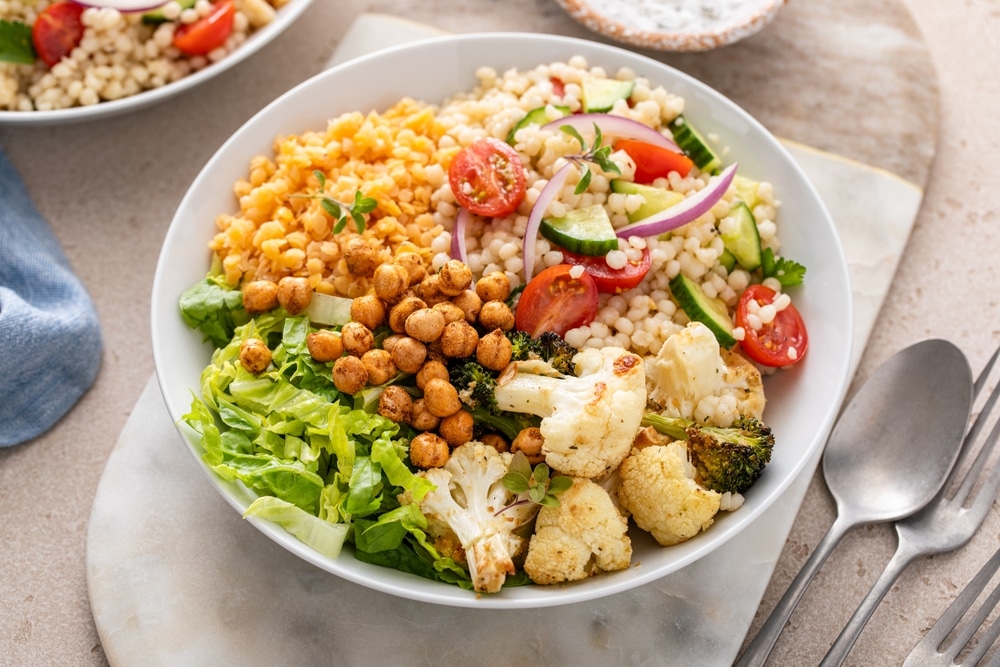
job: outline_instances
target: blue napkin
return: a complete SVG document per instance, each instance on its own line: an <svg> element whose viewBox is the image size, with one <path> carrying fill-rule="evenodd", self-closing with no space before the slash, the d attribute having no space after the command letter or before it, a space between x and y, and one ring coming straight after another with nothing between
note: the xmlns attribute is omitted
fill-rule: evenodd
<svg viewBox="0 0 1000 667"><path fill-rule="evenodd" d="M26 442L46 431L67 412L94 382L100 365L103 345L99 322L92 303L82 283L74 273L57 239L30 199L18 173L0 149L0 447Z"/></svg>

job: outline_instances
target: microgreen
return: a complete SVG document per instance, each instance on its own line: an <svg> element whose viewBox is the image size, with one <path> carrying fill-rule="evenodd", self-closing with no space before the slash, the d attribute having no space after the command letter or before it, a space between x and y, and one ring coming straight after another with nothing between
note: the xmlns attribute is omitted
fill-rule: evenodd
<svg viewBox="0 0 1000 667"><path fill-rule="evenodd" d="M595 132L594 144L589 148L585 140L575 128L569 125L560 126L560 130L576 139L580 144L582 150L581 154L566 156L566 159L573 161L581 170L581 177L575 189L575 194L581 194L588 188L591 181L592 175L589 163L596 163L604 172L611 172L621 175L620 168L610 158L613 148L609 145L603 145L603 137L599 126L595 122L594 126Z"/></svg>
<svg viewBox="0 0 1000 667"><path fill-rule="evenodd" d="M558 475L550 478L550 471L546 463L539 463L533 468L523 452L516 452L513 457L507 473L502 480L505 487L510 491L519 495L527 494L526 498L520 499L501 509L500 512L515 506L530 502L549 507L559 507L559 501L558 496L572 486L572 479L566 476Z"/></svg>
<svg viewBox="0 0 1000 667"><path fill-rule="evenodd" d="M353 203L343 203L323 194L307 195L292 195L292 197L302 198L319 199L322 207L327 214L335 220L333 231L336 235L343 231L349 219L353 221L359 234L365 231L366 225L365 214L372 212L377 207L377 201L373 198L363 196L360 190L355 192ZM325 174L318 170L312 171L319 183L319 191L323 191L327 180Z"/></svg>
<svg viewBox="0 0 1000 667"><path fill-rule="evenodd" d="M806 271L806 267L792 260L780 257L776 257L770 248L765 248L762 255L762 274L764 278L772 277L778 280L784 288L802 284Z"/></svg>

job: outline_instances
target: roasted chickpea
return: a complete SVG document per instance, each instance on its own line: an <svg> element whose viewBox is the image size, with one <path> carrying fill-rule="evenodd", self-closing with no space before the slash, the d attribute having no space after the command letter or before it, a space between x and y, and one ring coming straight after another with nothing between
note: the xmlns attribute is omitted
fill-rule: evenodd
<svg viewBox="0 0 1000 667"><path fill-rule="evenodd" d="M442 419L438 428L438 432L443 439L452 447L457 447L470 441L473 439L473 433L474 421L470 412L461 409L455 413Z"/></svg>
<svg viewBox="0 0 1000 667"><path fill-rule="evenodd" d="M456 296L471 286L473 277L471 270L466 264L459 260L454 259L446 262L438 273L439 278L438 282L441 292L448 296Z"/></svg>
<svg viewBox="0 0 1000 667"><path fill-rule="evenodd" d="M420 255L417 252L408 251L399 253L391 262L406 269L408 276L408 286L416 284L423 280L426 276L427 272L426 264Z"/></svg>
<svg viewBox="0 0 1000 667"><path fill-rule="evenodd" d="M503 436L497 433L484 433L479 439L483 444L494 447L497 451L502 453L509 451L509 444Z"/></svg>
<svg viewBox="0 0 1000 667"><path fill-rule="evenodd" d="M410 425L415 429L422 431L433 431L437 429L441 420L429 411L423 398L419 398L412 402L410 421Z"/></svg>
<svg viewBox="0 0 1000 667"><path fill-rule="evenodd" d="M352 320L359 322L372 330L376 329L384 323L386 318L386 307L384 302L375 295L366 295L352 299L350 312Z"/></svg>
<svg viewBox="0 0 1000 667"><path fill-rule="evenodd" d="M321 330L308 334L306 339L307 347L313 359L319 362L324 363L335 360L343 355L344 347L340 334L329 330Z"/></svg>
<svg viewBox="0 0 1000 667"><path fill-rule="evenodd" d="M312 301L312 289L307 278L301 277L286 276L278 282L277 298L279 303L289 314L295 315L306 309Z"/></svg>
<svg viewBox="0 0 1000 667"><path fill-rule="evenodd" d="M447 463L450 453L447 442L435 433L425 432L419 434L411 440L409 452L410 460L413 465L422 469L441 467Z"/></svg>
<svg viewBox="0 0 1000 667"><path fill-rule="evenodd" d="M377 297L388 303L395 303L405 295L409 286L409 275L405 267L397 264L381 264L375 269L372 284Z"/></svg>
<svg viewBox="0 0 1000 667"><path fill-rule="evenodd" d="M393 361L398 369L406 373L417 373L421 368L427 357L427 349L424 344L410 337L401 335L389 346L384 345L384 349L388 349Z"/></svg>
<svg viewBox="0 0 1000 667"><path fill-rule="evenodd" d="M440 338L445 326L445 319L442 313L431 308L423 308L412 313L405 321L405 330L408 335L420 341L427 343L434 341Z"/></svg>
<svg viewBox="0 0 1000 667"><path fill-rule="evenodd" d="M440 312L444 315L446 324L457 321L465 321L465 314L462 309L450 301L446 301L435 304L432 309Z"/></svg>
<svg viewBox="0 0 1000 667"><path fill-rule="evenodd" d="M510 281L504 272L496 271L482 277L476 282L475 289L477 295L481 298L483 302L496 301L504 302L509 297L511 289Z"/></svg>
<svg viewBox="0 0 1000 667"><path fill-rule="evenodd" d="M424 398L427 409L435 416L443 418L453 415L461 409L461 402L456 389L448 380L433 378L426 382L424 389Z"/></svg>
<svg viewBox="0 0 1000 667"><path fill-rule="evenodd" d="M427 360L416 373L416 384L421 390L426 390L426 386L429 380L434 379L449 380L449 375L447 367L442 362L435 360Z"/></svg>
<svg viewBox="0 0 1000 667"><path fill-rule="evenodd" d="M460 308L463 312L466 320L471 324L475 324L478 320L483 303L480 297L472 290L466 290L451 299L451 303Z"/></svg>
<svg viewBox="0 0 1000 667"><path fill-rule="evenodd" d="M542 447L544 439L539 428L535 427L529 427L520 431L511 444L510 448L511 452L523 452L531 464L535 465L544 461L545 457L542 453Z"/></svg>
<svg viewBox="0 0 1000 667"><path fill-rule="evenodd" d="M483 304L479 314L479 321L481 326L488 330L497 329L507 331L513 328L515 323L515 316L507 305L501 301L488 301Z"/></svg>
<svg viewBox="0 0 1000 667"><path fill-rule="evenodd" d="M348 354L359 357L370 350L374 347L374 336L371 330L363 324L356 322L349 322L341 328L341 336L344 348Z"/></svg>
<svg viewBox="0 0 1000 667"><path fill-rule="evenodd" d="M368 374L364 364L359 357L351 356L345 356L337 359L333 366L332 375L334 384L339 391L349 394L354 394L366 386L368 379Z"/></svg>
<svg viewBox="0 0 1000 667"><path fill-rule="evenodd" d="M374 274L378 261L377 250L363 238L355 237L349 241L343 251L347 269L352 275L359 277L370 277Z"/></svg>
<svg viewBox="0 0 1000 667"><path fill-rule="evenodd" d="M272 354L269 348L261 339L253 338L249 338L241 344L239 357L242 365L247 371L256 375L267 369L271 362Z"/></svg>
<svg viewBox="0 0 1000 667"><path fill-rule="evenodd" d="M278 286L275 282L268 280L256 280L248 283L242 288L243 304L246 311L251 314L263 313L274 309L279 305L278 298Z"/></svg>
<svg viewBox="0 0 1000 667"><path fill-rule="evenodd" d="M379 398L377 411L380 415L398 423L409 423L411 417L413 401L405 389L397 385L392 385L385 388Z"/></svg>
<svg viewBox="0 0 1000 667"><path fill-rule="evenodd" d="M381 347L385 350L391 353L394 346L401 340L408 337L402 334L392 334L383 339Z"/></svg>
<svg viewBox="0 0 1000 667"><path fill-rule="evenodd" d="M397 333L405 333L405 324L406 320L413 312L429 306L421 299L414 296L410 296L402 299L391 308L389 312L389 325L392 330Z"/></svg>
<svg viewBox="0 0 1000 667"><path fill-rule="evenodd" d="M424 278L420 283L415 286L415 293L430 306L432 306L438 303L449 300L449 296L442 291L440 285L440 279L438 274L431 274Z"/></svg>
<svg viewBox="0 0 1000 667"><path fill-rule="evenodd" d="M486 368L500 372L510 364L512 356L512 344L505 334L499 329L495 329L479 339L476 349L477 361Z"/></svg>
<svg viewBox="0 0 1000 667"><path fill-rule="evenodd" d="M373 386L381 385L392 379L397 373L397 369L391 357L390 353L382 349L373 349L364 353L361 358L368 374L368 383Z"/></svg>
<svg viewBox="0 0 1000 667"><path fill-rule="evenodd" d="M441 352L447 357L458 359L471 356L476 353L479 340L478 331L470 324L463 319L446 325L440 338Z"/></svg>

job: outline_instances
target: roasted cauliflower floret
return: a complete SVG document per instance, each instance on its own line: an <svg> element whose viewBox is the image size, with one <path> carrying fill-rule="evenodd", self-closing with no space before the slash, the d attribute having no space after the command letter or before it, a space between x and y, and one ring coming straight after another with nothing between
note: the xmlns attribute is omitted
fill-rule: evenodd
<svg viewBox="0 0 1000 667"><path fill-rule="evenodd" d="M552 584L583 579L599 573L627 568L631 562L632 548L627 532L627 520L619 513L607 491L595 482L577 477L571 487L560 494L558 507L543 507L537 515L535 532L531 539L523 568L535 584Z"/></svg>
<svg viewBox="0 0 1000 667"><path fill-rule="evenodd" d="M664 445L653 445L633 450L620 466L617 497L623 508L629 512L638 527L649 532L660 545L669 546L685 541L711 525L721 506L721 493L701 488L694 480L695 470L688 460L686 447L681 443L675 442Z"/></svg>
<svg viewBox="0 0 1000 667"><path fill-rule="evenodd" d="M646 376L650 400L662 407L662 413L692 420L701 423L712 423L717 426L729 427L739 414L761 419L766 404L760 373L755 366L738 354L721 348L713 333L704 324L693 322L668 338L654 359L647 361Z"/></svg>
<svg viewBox="0 0 1000 667"><path fill-rule="evenodd" d="M577 376L562 376L544 362L517 363L515 372L501 374L495 394L497 405L501 410L531 414L541 417L540 429L544 440L542 451L548 466L564 474L575 477L597 478L615 469L628 452L643 415L646 403L646 387L643 363L640 357L621 348L608 347L601 349L585 349L572 357ZM538 366L545 366L551 372L539 373Z"/></svg>
<svg viewBox="0 0 1000 667"><path fill-rule="evenodd" d="M532 503L524 503L505 509L519 498L503 485L503 477L508 471L512 454L500 454L495 448L473 441L457 447L442 468L434 468L417 473L435 484L435 489L427 493L420 503L420 509L427 519L429 533L440 543L447 542L453 534L463 549L474 588L478 592L494 593L500 590L508 574L516 573L513 558L522 551L526 540L514 531L530 521L537 512L538 506Z"/></svg>

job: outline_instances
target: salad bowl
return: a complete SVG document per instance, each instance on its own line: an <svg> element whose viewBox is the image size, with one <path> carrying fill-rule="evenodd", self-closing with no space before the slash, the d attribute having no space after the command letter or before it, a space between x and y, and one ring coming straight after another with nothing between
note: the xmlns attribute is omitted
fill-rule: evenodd
<svg viewBox="0 0 1000 667"><path fill-rule="evenodd" d="M208 246L217 214L235 209L233 186L256 155L270 154L273 138L323 127L330 118L346 112L384 109L406 96L433 104L476 85L475 69L486 64L500 71L513 67L526 68L579 55L611 72L626 67L686 99L685 112L740 161L741 168L771 182L779 195L782 251L808 267L806 282L796 289L796 305L809 326L810 352L799 364L766 377L767 407L764 418L777 437L772 460L737 511L718 516L710 529L681 544L663 548L640 531L631 531L634 551L631 568L564 585L511 587L491 595L481 595L456 587L354 560L348 543L338 558L324 557L275 524L252 516L247 519L269 538L310 563L339 577L393 595L436 604L482 608L531 608L580 602L625 591L673 573L705 556L754 523L806 469L826 439L848 385L853 325L852 301L846 262L832 220L811 184L781 144L757 121L721 94L681 72L621 48L583 40L539 34L483 33L431 38L385 50L341 64L292 89L259 112L225 142L203 168L180 203L163 244L153 284L151 322L154 363L165 404L183 440L218 493L241 515L257 495L238 482L223 481L202 463L198 435L183 423L212 351L199 332L189 329L180 316L177 300L186 289L204 278L212 260Z"/></svg>
<svg viewBox="0 0 1000 667"><path fill-rule="evenodd" d="M274 40L298 19L310 6L314 0L291 0L277 11L273 20L252 34L237 48L223 59L173 82L129 96L88 106L81 106L52 110L16 111L0 110L0 126L18 126L22 127L62 125L111 118L141 110L172 98L212 79L242 62ZM155 5L155 0L151 0L151 5Z"/></svg>

